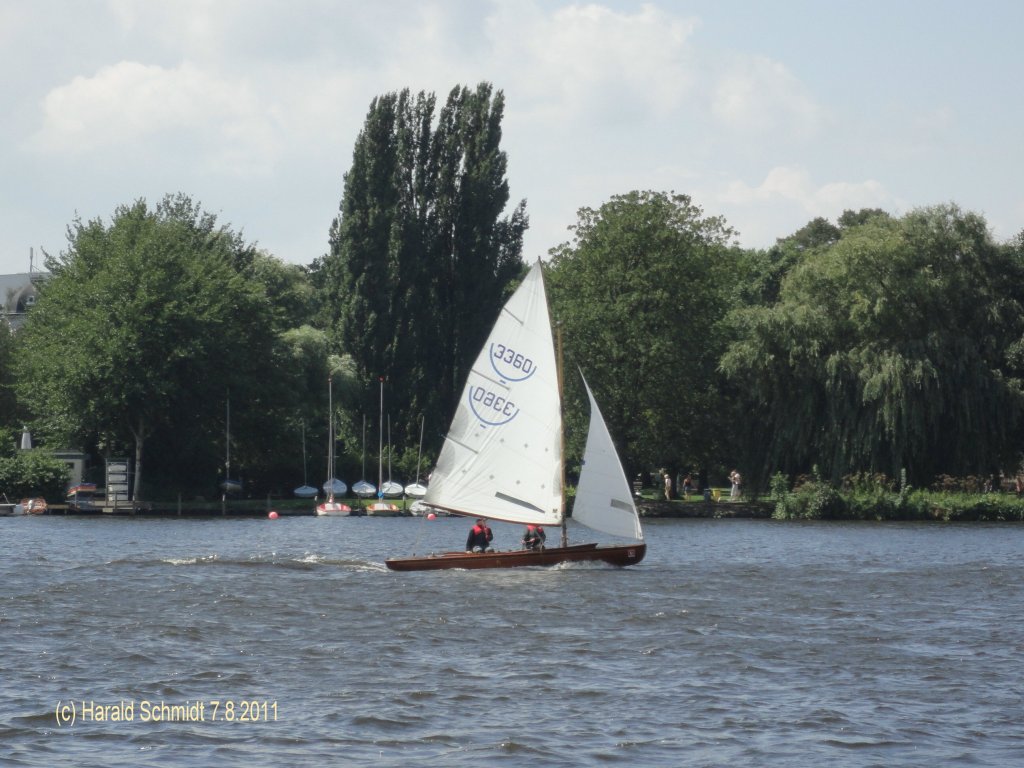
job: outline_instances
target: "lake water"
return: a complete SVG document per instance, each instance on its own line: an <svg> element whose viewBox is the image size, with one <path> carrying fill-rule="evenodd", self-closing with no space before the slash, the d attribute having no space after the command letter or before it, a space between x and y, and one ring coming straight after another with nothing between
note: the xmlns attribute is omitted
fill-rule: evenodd
<svg viewBox="0 0 1024 768"><path fill-rule="evenodd" d="M624 570L592 565L549 569L391 573L382 564L386 557L462 546L469 522L455 518L110 519L48 516L0 519L4 553L0 568L0 763L6 766L248 766L252 765L497 766L1024 766L1024 525L791 523L742 520L645 520L649 551L642 565ZM496 545L511 548L520 528L497 524Z"/></svg>

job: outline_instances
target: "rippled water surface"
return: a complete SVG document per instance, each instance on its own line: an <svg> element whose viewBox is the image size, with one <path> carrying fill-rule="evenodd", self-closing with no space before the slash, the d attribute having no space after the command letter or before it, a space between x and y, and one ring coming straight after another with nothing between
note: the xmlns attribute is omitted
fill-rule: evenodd
<svg viewBox="0 0 1024 768"><path fill-rule="evenodd" d="M0 564L0 764L19 766L480 765L534 766L1024 766L1024 527L1017 525L794 524L767 521L647 520L649 551L643 564L623 571L602 566L463 572L390 573L385 557L461 546L468 523L458 519L111 519L47 516L0 519L5 554ZM518 527L495 525L497 544L506 549L519 539Z"/></svg>

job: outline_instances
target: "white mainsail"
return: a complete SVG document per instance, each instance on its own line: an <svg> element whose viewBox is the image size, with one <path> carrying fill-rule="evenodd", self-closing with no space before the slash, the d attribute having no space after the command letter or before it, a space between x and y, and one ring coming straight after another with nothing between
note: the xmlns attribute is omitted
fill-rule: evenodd
<svg viewBox="0 0 1024 768"><path fill-rule="evenodd" d="M562 427L557 367L541 267L538 260L502 310L489 337L472 367L427 491L425 503L455 512L509 522L560 525L562 518Z"/></svg>
<svg viewBox="0 0 1024 768"><path fill-rule="evenodd" d="M572 519L589 527L613 536L643 540L643 533L639 518L624 471L607 428L590 387L581 373L590 403L590 424L581 473L573 507Z"/></svg>

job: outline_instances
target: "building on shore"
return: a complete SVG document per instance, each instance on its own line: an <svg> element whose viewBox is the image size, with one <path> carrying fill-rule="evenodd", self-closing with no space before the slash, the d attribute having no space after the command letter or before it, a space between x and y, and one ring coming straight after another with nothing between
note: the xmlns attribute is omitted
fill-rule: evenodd
<svg viewBox="0 0 1024 768"><path fill-rule="evenodd" d="M11 331L15 331L23 324L27 314L35 304L38 294L39 286L49 277L49 273L34 269L34 252L30 248L29 267L29 272L4 275L0 275L0 318L5 319L10 327Z"/></svg>

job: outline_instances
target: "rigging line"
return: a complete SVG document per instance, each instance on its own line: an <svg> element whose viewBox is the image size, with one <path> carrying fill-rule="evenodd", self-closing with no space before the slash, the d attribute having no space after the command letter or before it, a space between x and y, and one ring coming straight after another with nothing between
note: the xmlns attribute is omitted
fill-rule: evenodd
<svg viewBox="0 0 1024 768"><path fill-rule="evenodd" d="M412 556L416 556L417 552L416 550L423 536L425 528L423 527L427 521L426 515L421 515L421 529L417 536L412 545Z"/></svg>

